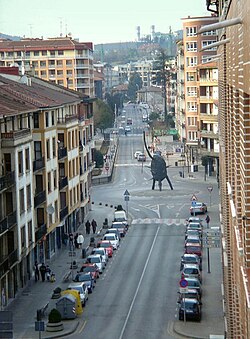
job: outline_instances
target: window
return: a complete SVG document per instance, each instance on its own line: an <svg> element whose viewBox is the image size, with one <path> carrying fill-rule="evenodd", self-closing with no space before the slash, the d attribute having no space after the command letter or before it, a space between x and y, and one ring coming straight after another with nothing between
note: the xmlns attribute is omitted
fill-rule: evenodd
<svg viewBox="0 0 250 339"><path fill-rule="evenodd" d="M46 67L46 62L44 61L40 61L40 68L42 68Z"/></svg>
<svg viewBox="0 0 250 339"><path fill-rule="evenodd" d="M47 66L51 67L55 67L55 60L50 60L49 63L49 65Z"/></svg>
<svg viewBox="0 0 250 339"><path fill-rule="evenodd" d="M30 244L32 241L32 220L28 222L28 240Z"/></svg>
<svg viewBox="0 0 250 339"><path fill-rule="evenodd" d="M42 51L42 56L47 56L47 51Z"/></svg>
<svg viewBox="0 0 250 339"><path fill-rule="evenodd" d="M58 55L64 55L64 51L60 50L58 51Z"/></svg>
<svg viewBox="0 0 250 339"><path fill-rule="evenodd" d="M188 37L192 36L196 36L197 34L197 27L186 27L186 36Z"/></svg>
<svg viewBox="0 0 250 339"><path fill-rule="evenodd" d="M19 197L20 201L19 199L20 205L20 214L24 213L25 208L25 204L23 203L25 203L24 196L24 189L21 189L19 192Z"/></svg>
<svg viewBox="0 0 250 339"><path fill-rule="evenodd" d="M188 134L189 141L197 141L197 132L195 131L189 131Z"/></svg>
<svg viewBox="0 0 250 339"><path fill-rule="evenodd" d="M21 150L19 153L18 151L18 167L19 175L22 175L23 173L23 159L22 157L23 155Z"/></svg>
<svg viewBox="0 0 250 339"><path fill-rule="evenodd" d="M197 112L197 103L195 102L189 102L187 103L188 111L194 112Z"/></svg>
<svg viewBox="0 0 250 339"><path fill-rule="evenodd" d="M29 184L26 188L26 193L27 205L27 209L30 209L31 207L31 187Z"/></svg>
<svg viewBox="0 0 250 339"><path fill-rule="evenodd" d="M66 66L72 66L72 60L66 60Z"/></svg>
<svg viewBox="0 0 250 339"><path fill-rule="evenodd" d="M196 77L196 73L194 72L187 72L187 81L195 81Z"/></svg>
<svg viewBox="0 0 250 339"><path fill-rule="evenodd" d="M46 144L47 158L48 159L50 159L50 139L47 139Z"/></svg>
<svg viewBox="0 0 250 339"><path fill-rule="evenodd" d="M22 227L21 228L21 243L22 251L24 249L25 245L25 226L24 226Z"/></svg>
<svg viewBox="0 0 250 339"><path fill-rule="evenodd" d="M63 61L61 60L57 60L57 66L63 66Z"/></svg>
<svg viewBox="0 0 250 339"><path fill-rule="evenodd" d="M33 69L34 68L38 68L38 61L33 61L32 64Z"/></svg>
<svg viewBox="0 0 250 339"><path fill-rule="evenodd" d="M214 59L212 58L215 56L207 55L203 55L202 58L202 63L205 63L210 61Z"/></svg>
<svg viewBox="0 0 250 339"><path fill-rule="evenodd" d="M39 113L35 112L33 115L33 118L34 128L39 128Z"/></svg>
<svg viewBox="0 0 250 339"><path fill-rule="evenodd" d="M197 88L195 87L187 87L187 96L197 97Z"/></svg>
<svg viewBox="0 0 250 339"><path fill-rule="evenodd" d="M34 51L34 56L39 56L40 52L38 51Z"/></svg>
<svg viewBox="0 0 250 339"><path fill-rule="evenodd" d="M57 181L58 183L57 178L57 171L55 170L53 171L54 181L54 189L58 188L57 187Z"/></svg>
<svg viewBox="0 0 250 339"><path fill-rule="evenodd" d="M187 67L193 67L197 65L197 57L195 56L193 57L187 57L186 60Z"/></svg>
<svg viewBox="0 0 250 339"><path fill-rule="evenodd" d="M55 222L57 222L58 218L58 201L56 200L54 205L55 209Z"/></svg>
<svg viewBox="0 0 250 339"><path fill-rule="evenodd" d="M35 160L41 159L42 157L42 148L41 141L34 141L34 148L35 156Z"/></svg>
<svg viewBox="0 0 250 339"><path fill-rule="evenodd" d="M40 71L41 77L45 77L46 79L47 75L47 71L41 71L41 73Z"/></svg>
<svg viewBox="0 0 250 339"><path fill-rule="evenodd" d="M63 70L57 70L57 76L59 77L63 77Z"/></svg>
<svg viewBox="0 0 250 339"><path fill-rule="evenodd" d="M72 76L72 70L67 70L67 76Z"/></svg>
<svg viewBox="0 0 250 339"><path fill-rule="evenodd" d="M26 57L30 57L30 51L26 51L25 53Z"/></svg>
<svg viewBox="0 0 250 339"><path fill-rule="evenodd" d="M29 148L25 149L25 159L26 171L29 171L30 169L30 155Z"/></svg>
<svg viewBox="0 0 250 339"><path fill-rule="evenodd" d="M55 56L55 51L50 51L50 55L53 56Z"/></svg>
<svg viewBox="0 0 250 339"><path fill-rule="evenodd" d="M51 117L52 122L51 123L53 127L55 123L55 112L53 111L52 110Z"/></svg>
<svg viewBox="0 0 250 339"><path fill-rule="evenodd" d="M217 33L216 35L216 30L213 30L209 31L202 33L202 36L211 36L215 35L216 37Z"/></svg>
<svg viewBox="0 0 250 339"><path fill-rule="evenodd" d="M52 142L53 157L54 159L56 156L56 139L57 138L53 137Z"/></svg>
<svg viewBox="0 0 250 339"><path fill-rule="evenodd" d="M187 122L188 122L188 126L197 126L197 117L188 117Z"/></svg>
<svg viewBox="0 0 250 339"><path fill-rule="evenodd" d="M186 45L186 51L191 52L196 52L197 50L197 42L187 42Z"/></svg>
<svg viewBox="0 0 250 339"><path fill-rule="evenodd" d="M51 173L50 171L47 175L48 187L48 191L50 194L51 190Z"/></svg>
<svg viewBox="0 0 250 339"><path fill-rule="evenodd" d="M209 45L218 42L215 40L204 40L206 41L202 41L202 48L209 46ZM218 49L216 47L212 47L212 48L206 50L208 51L212 51Z"/></svg>
<svg viewBox="0 0 250 339"><path fill-rule="evenodd" d="M46 127L49 127L49 113L47 112L45 113L45 117L46 123L45 121Z"/></svg>

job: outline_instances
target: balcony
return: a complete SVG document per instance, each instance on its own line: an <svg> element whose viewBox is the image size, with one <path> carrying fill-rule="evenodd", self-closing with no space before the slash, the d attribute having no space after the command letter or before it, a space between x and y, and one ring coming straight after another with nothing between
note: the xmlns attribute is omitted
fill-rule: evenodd
<svg viewBox="0 0 250 339"><path fill-rule="evenodd" d="M60 125L64 127L70 127L75 124L78 123L78 115L76 114L72 115L66 115L63 117L58 117L57 124L58 122L59 128L60 126Z"/></svg>
<svg viewBox="0 0 250 339"><path fill-rule="evenodd" d="M41 170L45 168L45 158L43 157L39 159L33 161L33 172L35 172Z"/></svg>
<svg viewBox="0 0 250 339"><path fill-rule="evenodd" d="M67 186L68 184L68 178L66 177L64 177L60 179L59 182L59 190L61 190Z"/></svg>
<svg viewBox="0 0 250 339"><path fill-rule="evenodd" d="M28 128L26 129L25 129L14 131L9 132L1 133L2 145L3 148L7 148L19 146L19 145L27 143L32 141L32 134L30 129Z"/></svg>
<svg viewBox="0 0 250 339"><path fill-rule="evenodd" d="M0 277L2 277L5 273L9 271L10 269L18 260L17 250L14 250L14 251L7 255L0 256Z"/></svg>
<svg viewBox="0 0 250 339"><path fill-rule="evenodd" d="M8 230L15 225L16 225L17 221L16 215L16 211L12 213L7 216L2 220L0 222L0 234L1 234Z"/></svg>
<svg viewBox="0 0 250 339"><path fill-rule="evenodd" d="M2 191L6 189L7 189L15 184L15 175L14 171L9 173L8 173L4 176L0 177L0 191Z"/></svg>
<svg viewBox="0 0 250 339"><path fill-rule="evenodd" d="M46 235L47 231L47 226L48 225L44 224L40 226L39 226L36 232L35 233L35 241L38 242L40 240Z"/></svg>
<svg viewBox="0 0 250 339"><path fill-rule="evenodd" d="M67 157L67 148L66 147L62 147L58 149L58 160L62 159L66 157Z"/></svg>
<svg viewBox="0 0 250 339"><path fill-rule="evenodd" d="M205 138L214 139L218 139L219 135L218 137L218 133L213 132L215 131L201 130L200 133L201 133L201 137Z"/></svg>
<svg viewBox="0 0 250 339"><path fill-rule="evenodd" d="M200 96L199 99L200 99L200 103L213 103L214 99L212 96Z"/></svg>
<svg viewBox="0 0 250 339"><path fill-rule="evenodd" d="M62 221L68 214L68 206L66 206L61 210L60 211L60 221Z"/></svg>
<svg viewBox="0 0 250 339"><path fill-rule="evenodd" d="M37 207L46 201L46 191L43 191L39 192L39 193L35 195L34 200L34 205L35 209Z"/></svg>
<svg viewBox="0 0 250 339"><path fill-rule="evenodd" d="M218 122L218 115L212 114L200 113L200 120L208 123Z"/></svg>

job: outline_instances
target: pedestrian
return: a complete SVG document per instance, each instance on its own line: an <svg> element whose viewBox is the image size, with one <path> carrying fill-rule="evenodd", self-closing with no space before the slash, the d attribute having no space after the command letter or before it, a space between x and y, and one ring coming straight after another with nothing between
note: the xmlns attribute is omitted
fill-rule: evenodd
<svg viewBox="0 0 250 339"><path fill-rule="evenodd" d="M46 269L46 267L44 263L43 262L40 268L40 271L43 283L45 281Z"/></svg>
<svg viewBox="0 0 250 339"><path fill-rule="evenodd" d="M38 281L40 276L38 263L36 260L34 266L35 278L36 283Z"/></svg>
<svg viewBox="0 0 250 339"><path fill-rule="evenodd" d="M80 233L79 232L77 239L78 248L82 248L83 242L84 242L84 238L82 234Z"/></svg>
<svg viewBox="0 0 250 339"><path fill-rule="evenodd" d="M77 239L78 237L78 233L76 233L74 237L74 242L75 248L78 248L78 244Z"/></svg>
<svg viewBox="0 0 250 339"><path fill-rule="evenodd" d="M86 234L90 234L90 229L91 225L89 220L87 220L85 224L86 232Z"/></svg>
<svg viewBox="0 0 250 339"><path fill-rule="evenodd" d="M72 233L70 233L69 236L69 244L70 250L73 250L74 245L73 241L74 243L74 237Z"/></svg>
<svg viewBox="0 0 250 339"><path fill-rule="evenodd" d="M205 219L205 220L207 224L207 228L209 228L209 226L210 218L208 214Z"/></svg>
<svg viewBox="0 0 250 339"><path fill-rule="evenodd" d="M67 233L63 233L63 244L67 246L68 240L69 237Z"/></svg>
<svg viewBox="0 0 250 339"><path fill-rule="evenodd" d="M51 274L51 270L49 266L50 265L46 265L46 275L47 281L50 281Z"/></svg>
<svg viewBox="0 0 250 339"><path fill-rule="evenodd" d="M93 232L94 235L96 232L97 224L95 220L93 219L91 223Z"/></svg>

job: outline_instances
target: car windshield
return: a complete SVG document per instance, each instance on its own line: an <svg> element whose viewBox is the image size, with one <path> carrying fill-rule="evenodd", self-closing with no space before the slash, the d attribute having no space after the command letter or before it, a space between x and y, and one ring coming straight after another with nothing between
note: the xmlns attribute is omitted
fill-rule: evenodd
<svg viewBox="0 0 250 339"><path fill-rule="evenodd" d="M84 270L86 272L95 272L96 271L95 267L91 266L87 266L89 267L85 267Z"/></svg>
<svg viewBox="0 0 250 339"><path fill-rule="evenodd" d="M100 263L100 258L98 257L91 257L93 258L89 258L88 261L92 263Z"/></svg>
<svg viewBox="0 0 250 339"><path fill-rule="evenodd" d="M185 309L188 310L192 310L192 311L197 309L197 303L192 300L186 299L185 300ZM182 306L184 309L184 299L182 302Z"/></svg>
<svg viewBox="0 0 250 339"><path fill-rule="evenodd" d="M83 281L87 281L91 280L91 277L87 274L78 274L80 275L76 275L75 280L76 281L82 282Z"/></svg>
<svg viewBox="0 0 250 339"><path fill-rule="evenodd" d="M113 228L117 229L118 228L124 228L124 225L121 223L117 224L113 224L112 227Z"/></svg>
<svg viewBox="0 0 250 339"><path fill-rule="evenodd" d="M192 262L193 263L198 261L197 258L193 257L184 257L183 260L185 262Z"/></svg>
<svg viewBox="0 0 250 339"><path fill-rule="evenodd" d="M189 250L195 251L199 251L202 249L198 246L187 246L188 251Z"/></svg>
<svg viewBox="0 0 250 339"><path fill-rule="evenodd" d="M185 268L184 270L184 274L198 274L199 273L197 268Z"/></svg>
<svg viewBox="0 0 250 339"><path fill-rule="evenodd" d="M111 240L111 241L116 239L115 236L111 235L107 235L106 234L105 239L110 240Z"/></svg>
<svg viewBox="0 0 250 339"><path fill-rule="evenodd" d="M102 243L101 242L100 247L109 248L111 247L111 244L107 243Z"/></svg>

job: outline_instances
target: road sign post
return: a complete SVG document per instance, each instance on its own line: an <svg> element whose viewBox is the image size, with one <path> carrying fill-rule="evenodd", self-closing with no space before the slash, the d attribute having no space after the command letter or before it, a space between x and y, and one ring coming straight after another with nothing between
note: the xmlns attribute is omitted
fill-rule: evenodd
<svg viewBox="0 0 250 339"><path fill-rule="evenodd" d="M124 199L126 203L126 210L127 220L128 218L128 205L130 194L126 188L126 191L124 193Z"/></svg>
<svg viewBox="0 0 250 339"><path fill-rule="evenodd" d="M211 194L213 190L213 186L212 185L208 185L207 188L209 192L210 196L210 208L211 206Z"/></svg>
<svg viewBox="0 0 250 339"><path fill-rule="evenodd" d="M184 303L183 304L184 308L183 312L184 310L184 322L186 322L186 316L185 301L185 292L187 291L188 287L188 283L186 279L184 278L183 278L179 281L180 291L183 295L183 299Z"/></svg>

